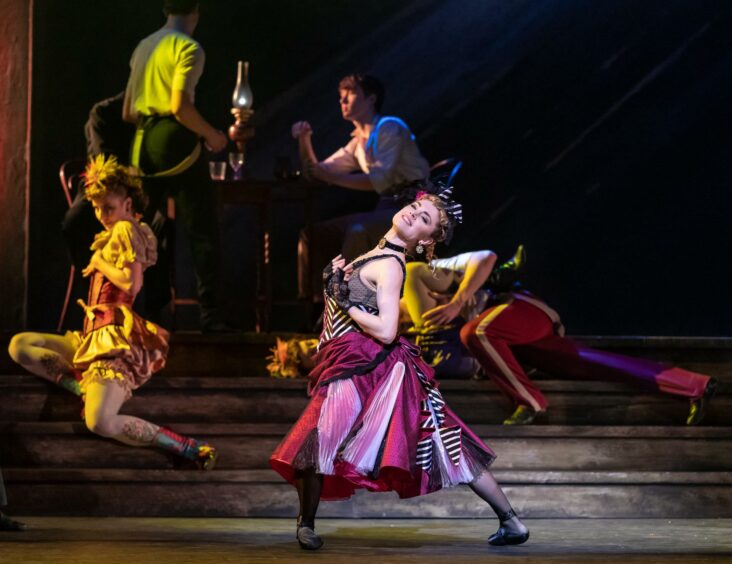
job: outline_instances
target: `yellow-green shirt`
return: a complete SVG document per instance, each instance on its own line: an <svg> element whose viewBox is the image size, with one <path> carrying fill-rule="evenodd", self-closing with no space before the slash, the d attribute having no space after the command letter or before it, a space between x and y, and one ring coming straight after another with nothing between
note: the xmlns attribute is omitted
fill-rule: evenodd
<svg viewBox="0 0 732 564"><path fill-rule="evenodd" d="M203 71L205 59L205 54L200 44L189 36L174 30L163 28L142 40L135 49L130 61L131 71L127 86L127 92L131 101L133 110L137 115L171 115L172 91L186 91L194 102L196 85Z"/></svg>

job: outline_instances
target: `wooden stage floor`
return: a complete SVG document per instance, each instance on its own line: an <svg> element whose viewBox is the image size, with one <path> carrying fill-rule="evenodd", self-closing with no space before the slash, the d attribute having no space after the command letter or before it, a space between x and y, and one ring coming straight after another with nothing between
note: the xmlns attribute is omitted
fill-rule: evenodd
<svg viewBox="0 0 732 564"><path fill-rule="evenodd" d="M325 540L325 547L314 554L300 550L294 539L294 519L152 518L100 518L26 517L28 530L21 533L0 533L0 561L9 563L38 564L62 562L72 564L186 563L335 562L350 564L361 562L397 562L403 564L414 562L519 564L528 563L680 563L732 562L732 519L697 520L565 519L527 521L532 533L530 542L518 547L490 547L484 540L496 527L496 520L422 520L324 519L318 522L318 530Z"/></svg>

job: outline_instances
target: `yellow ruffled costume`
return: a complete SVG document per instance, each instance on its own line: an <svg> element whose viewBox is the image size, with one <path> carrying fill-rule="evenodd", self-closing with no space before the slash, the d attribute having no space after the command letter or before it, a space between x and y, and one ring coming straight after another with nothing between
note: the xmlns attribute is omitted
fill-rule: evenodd
<svg viewBox="0 0 732 564"><path fill-rule="evenodd" d="M76 351L73 361L75 367L84 373L80 385L83 394L90 383L111 380L125 387L127 399L156 372L165 366L168 349L169 333L154 323L144 320L131 309L135 297L113 285L102 273L95 271L91 278L88 302L82 304L86 313L83 331L68 332L66 336L73 342ZM157 261L157 241L151 229L146 224L133 220L117 222L111 229L97 234L91 249L99 252L104 261L119 269L136 262L142 266L143 271Z"/></svg>

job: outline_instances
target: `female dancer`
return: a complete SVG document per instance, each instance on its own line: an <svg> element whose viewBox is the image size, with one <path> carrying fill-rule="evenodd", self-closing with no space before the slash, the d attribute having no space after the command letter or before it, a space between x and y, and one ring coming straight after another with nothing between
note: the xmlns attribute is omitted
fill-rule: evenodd
<svg viewBox="0 0 732 564"><path fill-rule="evenodd" d="M80 300L86 314L83 331L67 332L65 336L37 333L19 333L10 341L9 352L14 360L32 373L57 384L85 399L84 417L89 430L104 437L113 438L130 446L155 446L195 462L202 469L212 469L217 455L215 449L194 439L183 437L165 428L135 417L119 414L119 410L132 393L165 365L168 348L168 333L162 328L143 319L132 311L132 304L142 285L144 270L156 262L157 242L150 228L134 217L144 209L145 199L139 179L134 177L111 156L100 155L90 161L84 174L85 196L91 201L97 218L105 228L96 237L92 246L93 256L82 274L90 279L88 305Z"/></svg>
<svg viewBox="0 0 732 564"><path fill-rule="evenodd" d="M445 487L466 483L494 509L502 524L489 541L492 545L521 544L530 536L488 469L496 455L447 407L439 391L431 369L420 357L419 349L397 334L399 303L405 277L404 262L407 251L426 252L430 258L436 242L446 240L461 217L461 206L449 199L450 189L444 190L439 196L420 193L416 201L393 215L392 226L376 247L349 265L338 255L325 271L326 308L316 365L309 375L311 402L270 458L271 466L298 489L300 504L296 535L301 548L315 550L324 544L313 529L319 499L347 499L360 487L375 491L395 491L403 498L427 494Z"/></svg>

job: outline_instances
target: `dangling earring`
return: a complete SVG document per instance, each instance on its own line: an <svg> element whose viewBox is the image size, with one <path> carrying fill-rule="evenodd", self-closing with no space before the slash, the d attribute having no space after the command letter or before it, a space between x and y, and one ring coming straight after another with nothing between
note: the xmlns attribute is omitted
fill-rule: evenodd
<svg viewBox="0 0 732 564"><path fill-rule="evenodd" d="M416 253L421 254L425 251L424 247L420 242L416 247L415 249Z"/></svg>

